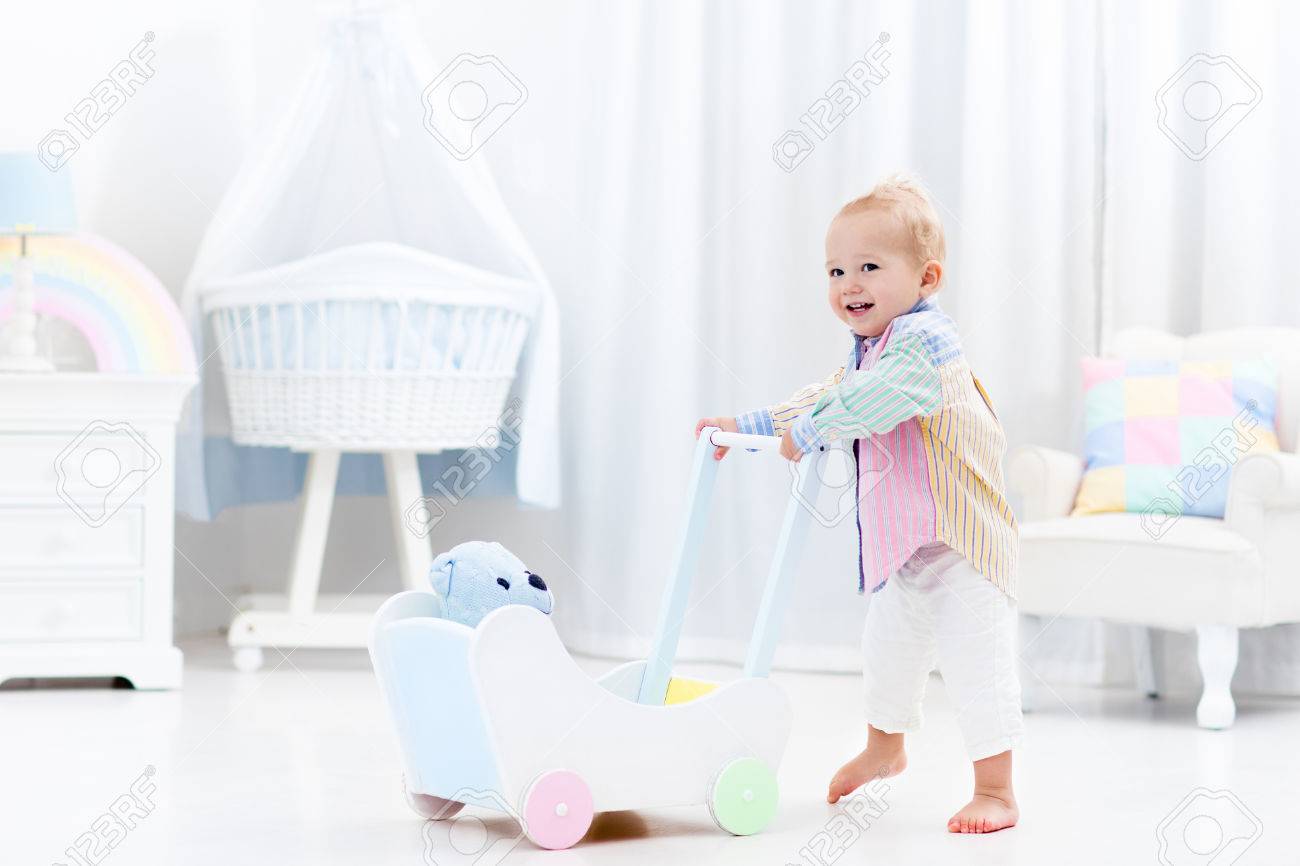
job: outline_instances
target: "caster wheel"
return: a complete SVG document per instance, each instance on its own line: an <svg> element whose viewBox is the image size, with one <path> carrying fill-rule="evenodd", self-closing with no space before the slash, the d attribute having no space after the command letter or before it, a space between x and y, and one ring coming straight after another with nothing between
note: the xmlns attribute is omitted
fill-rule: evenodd
<svg viewBox="0 0 1300 866"><path fill-rule="evenodd" d="M751 835L764 829L775 815L778 801L778 787L775 774L762 760L752 757L734 759L722 769L711 785L708 798L711 815L720 828L734 835Z"/></svg>
<svg viewBox="0 0 1300 866"><path fill-rule="evenodd" d="M239 672L255 672L263 667L264 659L263 650L259 647L239 647L234 650L232 656L233 665Z"/></svg>
<svg viewBox="0 0 1300 866"><path fill-rule="evenodd" d="M552 850L569 848L575 844L587 833L594 816L594 803L589 787L577 773L565 770L552 770L539 775L531 784L524 795L521 815L524 831L530 840L539 847Z"/></svg>
<svg viewBox="0 0 1300 866"><path fill-rule="evenodd" d="M408 804L415 813L424 819L438 821L450 819L460 812L464 804L458 801L448 800L435 796L413 792L407 787L403 776L402 783L404 795Z"/></svg>

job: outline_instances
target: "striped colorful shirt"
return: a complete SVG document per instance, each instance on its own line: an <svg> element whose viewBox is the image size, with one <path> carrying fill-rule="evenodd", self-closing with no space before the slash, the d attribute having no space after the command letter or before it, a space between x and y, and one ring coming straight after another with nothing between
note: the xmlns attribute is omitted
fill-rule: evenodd
<svg viewBox="0 0 1300 866"><path fill-rule="evenodd" d="M938 541L952 547L1010 597L1015 598L1017 524L1006 499L1001 464L1007 444L989 399L966 362L954 324L932 299L922 299L906 314L896 317L877 339L856 336L848 364L823 382L805 387L783 403L737 416L739 432L782 436L788 429L795 444L806 453L840 439L851 439L858 470L859 591L878 590L919 547Z"/></svg>

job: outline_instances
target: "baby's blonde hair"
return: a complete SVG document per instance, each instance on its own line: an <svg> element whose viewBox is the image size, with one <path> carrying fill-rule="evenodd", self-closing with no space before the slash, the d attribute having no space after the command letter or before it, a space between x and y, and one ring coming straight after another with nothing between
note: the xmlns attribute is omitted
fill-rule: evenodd
<svg viewBox="0 0 1300 866"><path fill-rule="evenodd" d="M877 207L884 208L899 218L913 239L914 250L920 263L932 260L944 263L946 252L946 244L943 226L926 189L918 179L902 174L893 174L878 183L870 192L847 203L840 210L837 216L855 214Z"/></svg>

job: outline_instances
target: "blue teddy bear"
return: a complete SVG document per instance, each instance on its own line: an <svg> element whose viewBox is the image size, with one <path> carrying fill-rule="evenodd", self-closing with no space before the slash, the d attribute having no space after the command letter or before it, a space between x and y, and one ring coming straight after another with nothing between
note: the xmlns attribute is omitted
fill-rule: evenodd
<svg viewBox="0 0 1300 866"><path fill-rule="evenodd" d="M442 601L444 618L473 627L490 611L507 604L521 604L533 607L548 615L553 609L553 598L541 576L526 569L522 561L500 544L495 542L470 541L458 545L438 556L430 567L429 580Z"/></svg>

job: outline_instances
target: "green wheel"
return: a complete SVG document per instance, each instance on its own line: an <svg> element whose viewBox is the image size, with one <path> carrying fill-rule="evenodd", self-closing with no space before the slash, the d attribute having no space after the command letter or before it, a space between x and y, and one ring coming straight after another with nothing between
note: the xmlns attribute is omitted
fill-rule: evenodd
<svg viewBox="0 0 1300 866"><path fill-rule="evenodd" d="M735 835L751 835L763 830L775 816L778 799L778 786L775 774L762 760L752 757L734 759L724 767L712 783L708 799L711 815L720 828Z"/></svg>

